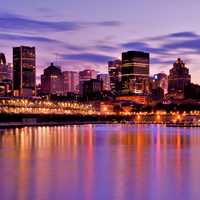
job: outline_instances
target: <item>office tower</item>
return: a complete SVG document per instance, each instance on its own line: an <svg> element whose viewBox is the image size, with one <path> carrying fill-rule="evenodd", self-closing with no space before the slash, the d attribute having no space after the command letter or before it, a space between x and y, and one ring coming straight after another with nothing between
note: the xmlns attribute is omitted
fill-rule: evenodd
<svg viewBox="0 0 200 200"><path fill-rule="evenodd" d="M191 82L191 75L189 74L189 70L190 69L186 68L185 64L179 57L174 64L172 69L170 69L170 73L168 77L168 96L173 98L176 99L184 99L185 86L186 88Z"/></svg>
<svg viewBox="0 0 200 200"><path fill-rule="evenodd" d="M13 50L13 82L14 96L18 96L27 97L35 96L36 92L36 60L35 47L21 46L19 47L14 47Z"/></svg>
<svg viewBox="0 0 200 200"><path fill-rule="evenodd" d="M111 91L114 93L112 94L117 94L119 90L119 83L121 79L121 71L120 73L122 62L121 64L121 60L116 60L112 61L109 61L108 64L108 69L110 80L110 85Z"/></svg>
<svg viewBox="0 0 200 200"><path fill-rule="evenodd" d="M51 65L45 69L43 75L41 75L41 93L44 94L51 94L62 95L63 93L63 76L60 68L56 66L52 63L51 64Z"/></svg>
<svg viewBox="0 0 200 200"><path fill-rule="evenodd" d="M79 81L80 95L83 95L83 84L84 82L92 79L96 79L97 75L97 72L94 70L87 69L87 70L80 71L79 74Z"/></svg>
<svg viewBox="0 0 200 200"><path fill-rule="evenodd" d="M122 53L122 58L121 77L121 93L122 95L139 94L144 94L148 93L148 89L149 69L149 61L150 63L149 53L134 51L130 51Z"/></svg>
<svg viewBox="0 0 200 200"><path fill-rule="evenodd" d="M105 91L110 91L110 78L108 74L98 74L97 77L98 80L101 80L103 85L102 86L102 90Z"/></svg>
<svg viewBox="0 0 200 200"><path fill-rule="evenodd" d="M71 93L73 93L78 94L79 92L79 74L78 72L70 71L64 71L63 74L63 84L64 84L63 86L64 94Z"/></svg>

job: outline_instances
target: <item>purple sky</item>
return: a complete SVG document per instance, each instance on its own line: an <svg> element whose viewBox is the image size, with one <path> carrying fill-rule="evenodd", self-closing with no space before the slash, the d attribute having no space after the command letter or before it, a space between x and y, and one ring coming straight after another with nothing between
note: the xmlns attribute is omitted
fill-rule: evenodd
<svg viewBox="0 0 200 200"><path fill-rule="evenodd" d="M200 83L198 76L200 75L200 15L199 11L200 5L200 0L195 0L191 1L185 0L97 0L47 0L43 1L39 0L30 1L24 0L0 0L0 52L5 52L8 61L12 62L12 47L22 45L36 46L37 50L37 77L49 63L53 61L62 66L62 70L73 70L77 71L86 68L92 68L102 72L107 72L107 61L114 58L120 58L122 51L133 50L139 50L151 52L151 74L163 71L167 73L178 56L185 61L191 72L193 82Z"/></svg>

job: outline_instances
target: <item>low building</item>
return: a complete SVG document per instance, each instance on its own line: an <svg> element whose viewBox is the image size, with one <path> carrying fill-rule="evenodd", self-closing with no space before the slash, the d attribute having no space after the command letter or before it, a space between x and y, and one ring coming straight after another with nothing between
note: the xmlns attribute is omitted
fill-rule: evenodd
<svg viewBox="0 0 200 200"><path fill-rule="evenodd" d="M51 64L51 65L44 70L44 73L45 74L41 75L41 93L44 94L48 95L49 94L62 95L63 93L63 75L60 68L52 63Z"/></svg>
<svg viewBox="0 0 200 200"><path fill-rule="evenodd" d="M108 74L98 74L97 77L98 80L102 81L103 86L102 84L102 90L105 91L110 91L110 78Z"/></svg>
<svg viewBox="0 0 200 200"><path fill-rule="evenodd" d="M77 94L79 93L79 73L74 71L64 71L63 74L63 91L66 96L68 93L72 93Z"/></svg>

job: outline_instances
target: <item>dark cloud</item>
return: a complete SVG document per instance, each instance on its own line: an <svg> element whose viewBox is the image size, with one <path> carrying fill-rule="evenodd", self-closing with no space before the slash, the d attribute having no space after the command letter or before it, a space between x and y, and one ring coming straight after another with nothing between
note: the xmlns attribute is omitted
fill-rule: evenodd
<svg viewBox="0 0 200 200"><path fill-rule="evenodd" d="M176 32L178 33L174 33L167 35L167 37L171 37L174 38L172 37L177 38L194 38L199 37L199 35L193 32Z"/></svg>
<svg viewBox="0 0 200 200"><path fill-rule="evenodd" d="M143 42L129 42L121 44L122 47L128 49L133 49L142 50L143 49L144 50L149 48L147 43Z"/></svg>
<svg viewBox="0 0 200 200"><path fill-rule="evenodd" d="M194 50L198 53L200 52L200 36L199 38L190 40L184 40L176 42L171 42L163 45L163 48L167 50L185 49Z"/></svg>
<svg viewBox="0 0 200 200"><path fill-rule="evenodd" d="M6 41L23 42L30 42L37 45L38 44L46 44L47 46L54 45L54 47L62 47L69 50L76 51L81 51L85 50L85 47L78 46L69 44L66 43L58 40L52 39L46 37L30 36L21 35L13 34L6 34L0 33L0 40L5 41L6 39Z"/></svg>
<svg viewBox="0 0 200 200"><path fill-rule="evenodd" d="M160 58L151 58L151 64L155 64L166 65L171 65L176 61L174 60L164 60Z"/></svg>
<svg viewBox="0 0 200 200"><path fill-rule="evenodd" d="M126 49L127 50L135 50L148 52L156 54L168 54L168 50L164 48L160 47L156 47L156 48L150 46L148 43L144 42L129 42L121 44L121 47Z"/></svg>
<svg viewBox="0 0 200 200"><path fill-rule="evenodd" d="M87 53L83 53L81 54L74 54L60 55L61 59L68 60L84 61L88 62L92 62L102 64L100 63L105 64L108 62L108 61L113 59L114 58L106 55L99 54Z"/></svg>
<svg viewBox="0 0 200 200"><path fill-rule="evenodd" d="M121 22L117 21L105 21L97 23L96 22L97 25L106 26L112 27L113 25L113 27L122 25Z"/></svg>
<svg viewBox="0 0 200 200"><path fill-rule="evenodd" d="M0 25L0 30L10 30L15 31L13 30L18 30L22 32L26 30L29 31L33 31L37 32L44 31L71 31L76 30L81 28L81 25L78 23L67 21L69 22L60 21L54 22L42 21L31 19L21 16L8 14L3 14L5 15L0 15L0 21L1 27Z"/></svg>
<svg viewBox="0 0 200 200"><path fill-rule="evenodd" d="M104 45L103 45L99 44L101 45L97 44L95 45L95 49L103 51L112 52L117 50L120 48L118 46Z"/></svg>
<svg viewBox="0 0 200 200"><path fill-rule="evenodd" d="M164 56L168 55L169 56L173 56L175 51L180 50L176 53L181 55L181 51L183 55L190 54L194 55L200 53L200 35L194 32L176 32L178 33L173 33L156 37L145 39L145 38L138 42L139 41L133 41L121 44L121 47L126 49L127 50L136 50L149 52L152 54L158 55L160 56ZM153 47L156 45L158 47Z"/></svg>
<svg viewBox="0 0 200 200"><path fill-rule="evenodd" d="M12 34L6 34L0 33L0 40L16 41L28 41L35 42L50 43L57 43L58 41L51 39L43 37L31 36L16 35Z"/></svg>
<svg viewBox="0 0 200 200"><path fill-rule="evenodd" d="M93 22L87 22L67 21L46 21L31 19L23 16L11 14L1 14L0 17L0 25L1 23L0 30L3 31L19 31L24 33L25 32L40 32L46 31L50 32L52 31L56 32L65 31L74 31L79 30L83 28L89 28L95 26L111 26L109 27L115 26L119 26L122 24L121 23L117 21L113 21Z"/></svg>

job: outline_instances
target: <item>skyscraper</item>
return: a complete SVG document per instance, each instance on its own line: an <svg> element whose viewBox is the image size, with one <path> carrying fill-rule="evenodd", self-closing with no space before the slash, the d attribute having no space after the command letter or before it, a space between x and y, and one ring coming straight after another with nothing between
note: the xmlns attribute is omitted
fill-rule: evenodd
<svg viewBox="0 0 200 200"><path fill-rule="evenodd" d="M149 61L150 63L149 53L134 51L130 51L122 53L122 58L121 77L121 94L125 95L128 94L145 94L148 90L149 69Z"/></svg>
<svg viewBox="0 0 200 200"><path fill-rule="evenodd" d="M121 60L115 60L113 61L109 61L108 64L108 69L110 80L110 85L111 91L114 93L112 94L116 94L119 90L119 83L121 79L121 71L120 73L121 67Z"/></svg>
<svg viewBox="0 0 200 200"><path fill-rule="evenodd" d="M186 67L184 62L179 58L178 58L174 64L172 69L170 69L170 73L168 79L168 96L173 98L176 99L183 99L184 97L185 87L189 85L191 82L191 76L189 73L189 69L187 68Z"/></svg>
<svg viewBox="0 0 200 200"><path fill-rule="evenodd" d="M65 94L69 93L73 93L78 94L79 92L79 74L78 72L70 71L64 71L63 74L63 85L64 83L63 87L64 91Z"/></svg>
<svg viewBox="0 0 200 200"><path fill-rule="evenodd" d="M56 66L52 63L51 64L51 65L44 70L44 74L42 75L41 76L41 93L44 94L63 94L63 76L60 68Z"/></svg>
<svg viewBox="0 0 200 200"><path fill-rule="evenodd" d="M21 46L19 47L14 47L13 50L13 82L14 96L21 96L26 97L35 96L36 94L36 60L35 47Z"/></svg>

